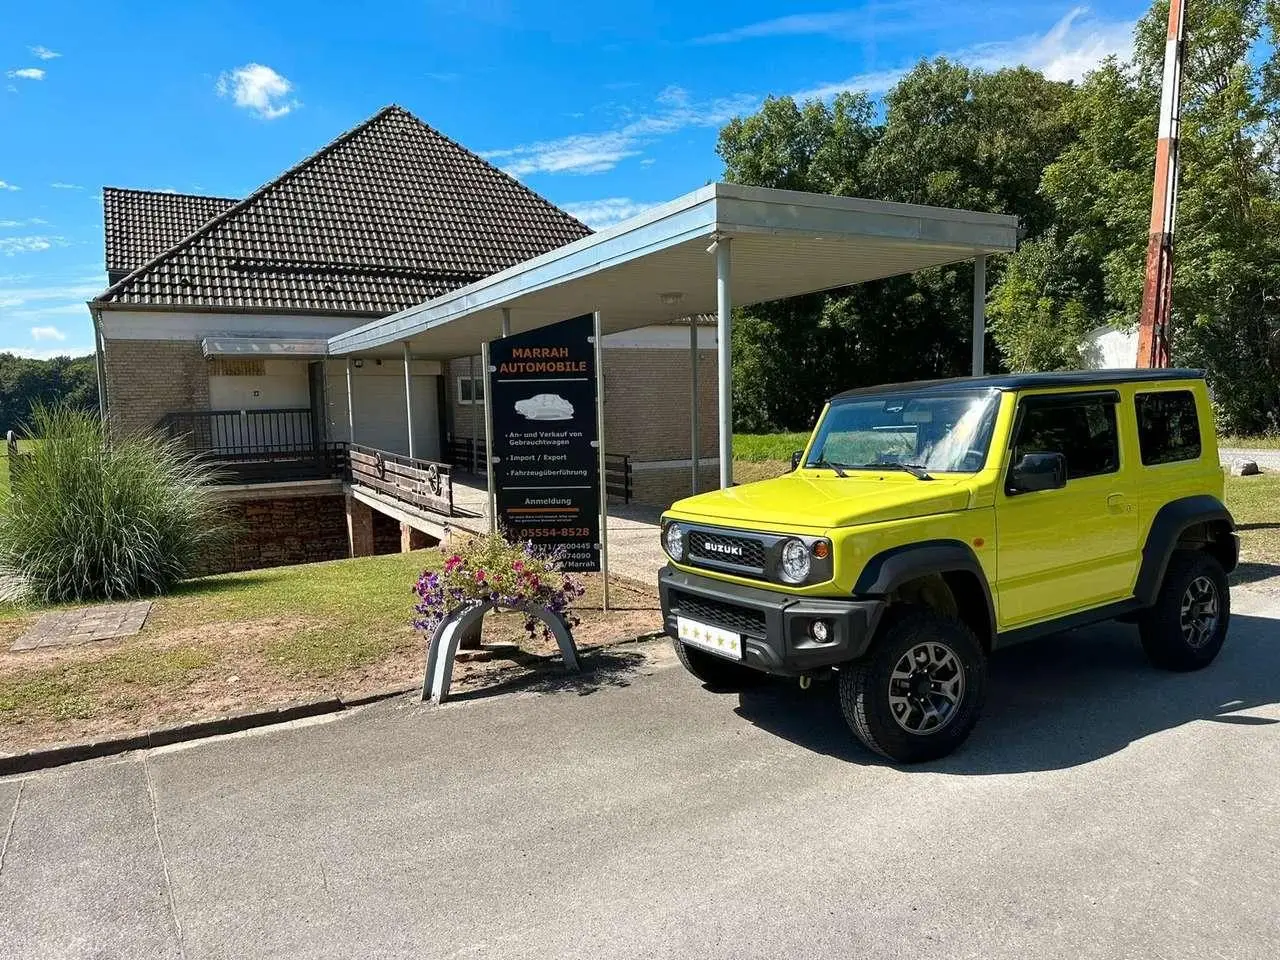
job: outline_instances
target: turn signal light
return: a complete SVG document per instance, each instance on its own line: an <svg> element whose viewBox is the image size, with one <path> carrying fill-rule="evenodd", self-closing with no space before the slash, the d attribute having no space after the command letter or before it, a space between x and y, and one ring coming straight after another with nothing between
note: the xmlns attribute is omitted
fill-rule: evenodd
<svg viewBox="0 0 1280 960"><path fill-rule="evenodd" d="M812 553L814 557L820 560L825 560L830 554L830 544L824 540L817 540L812 546Z"/></svg>

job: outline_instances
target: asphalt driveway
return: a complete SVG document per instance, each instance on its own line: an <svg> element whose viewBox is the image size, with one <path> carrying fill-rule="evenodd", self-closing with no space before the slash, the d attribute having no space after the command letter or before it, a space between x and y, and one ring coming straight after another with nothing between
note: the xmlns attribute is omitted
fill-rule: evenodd
<svg viewBox="0 0 1280 960"><path fill-rule="evenodd" d="M988 712L965 750L928 768L893 769L860 750L844 732L829 690L774 686L746 695L711 693L682 673L662 646L616 650L591 678L572 685L426 709L405 699L318 723L212 741L0 781L0 954L7 957L586 957L976 957L1275 958L1280 952L1280 599L1263 582L1238 591L1232 635L1218 663L1198 675L1167 675L1146 668L1129 627L1100 628L1056 637L995 657Z"/></svg>

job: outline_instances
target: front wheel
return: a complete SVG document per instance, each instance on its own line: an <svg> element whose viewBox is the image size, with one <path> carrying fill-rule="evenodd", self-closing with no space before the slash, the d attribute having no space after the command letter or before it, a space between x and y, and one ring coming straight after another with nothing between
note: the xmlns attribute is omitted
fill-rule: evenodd
<svg viewBox="0 0 1280 960"><path fill-rule="evenodd" d="M965 625L927 608L904 607L887 611L868 654L839 668L839 696L844 717L855 734L868 748L892 760L907 764L928 761L948 755L967 737L978 719L986 688L986 658L975 636Z"/></svg>
<svg viewBox="0 0 1280 960"><path fill-rule="evenodd" d="M1217 559L1206 552L1179 550L1171 559L1154 605L1144 612L1139 622L1140 637L1145 653L1152 664L1160 668L1177 671L1190 671L1205 667L1216 657L1225 640L1230 618L1230 597L1226 575Z"/></svg>

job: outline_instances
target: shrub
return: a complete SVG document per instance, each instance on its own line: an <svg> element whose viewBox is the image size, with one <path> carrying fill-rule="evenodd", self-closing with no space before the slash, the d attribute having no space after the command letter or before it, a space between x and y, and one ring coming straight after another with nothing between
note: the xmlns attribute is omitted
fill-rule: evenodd
<svg viewBox="0 0 1280 960"><path fill-rule="evenodd" d="M221 516L210 490L210 471L171 441L148 434L111 438L97 416L65 406L34 408L29 432L39 440L12 466L9 493L0 496L0 581L5 599L45 603L128 598L162 593L187 576L202 552L220 538Z"/></svg>
<svg viewBox="0 0 1280 960"><path fill-rule="evenodd" d="M500 608L516 608L526 604L544 607L560 617L570 629L580 623L571 606L585 592L581 581L560 570L560 559L556 554L538 550L531 542L513 543L495 533L475 537L455 546L442 545L444 561L441 570L424 570L414 588L418 598L414 626L431 636L447 614L469 602L491 600ZM538 621L528 617L524 625L531 638L537 634ZM550 632L543 626L543 634L546 638Z"/></svg>

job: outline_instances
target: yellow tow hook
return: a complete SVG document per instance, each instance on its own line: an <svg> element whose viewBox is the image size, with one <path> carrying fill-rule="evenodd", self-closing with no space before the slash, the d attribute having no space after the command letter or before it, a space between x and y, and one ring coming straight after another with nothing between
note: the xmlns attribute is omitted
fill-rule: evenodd
<svg viewBox="0 0 1280 960"><path fill-rule="evenodd" d="M812 684L812 676L808 674L804 674L799 677L799 686L801 690L808 690Z"/></svg>

